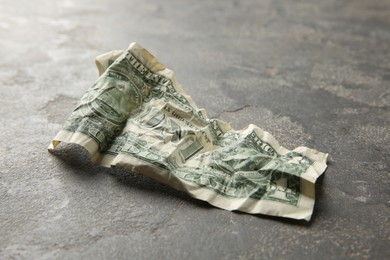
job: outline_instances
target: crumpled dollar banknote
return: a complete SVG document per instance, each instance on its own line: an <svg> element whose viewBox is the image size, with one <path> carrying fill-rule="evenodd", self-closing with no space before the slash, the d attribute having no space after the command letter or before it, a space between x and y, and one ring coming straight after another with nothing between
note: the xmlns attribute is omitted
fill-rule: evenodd
<svg viewBox="0 0 390 260"><path fill-rule="evenodd" d="M79 144L89 152L94 163L108 167L117 166L148 176L222 209L264 214L299 219L310 220L315 200L314 196L315 181L326 169L327 154L304 147L299 147L291 151L279 145L271 134L254 125L250 125L239 131L232 129L229 124L217 119L210 119L204 110L197 107L191 97L187 95L176 79L174 72L168 69L143 47L133 42L126 51L112 51L101 55L96 58L97 67L100 75L96 82L88 89L60 131L50 144L49 149L55 149L60 142Z"/></svg>

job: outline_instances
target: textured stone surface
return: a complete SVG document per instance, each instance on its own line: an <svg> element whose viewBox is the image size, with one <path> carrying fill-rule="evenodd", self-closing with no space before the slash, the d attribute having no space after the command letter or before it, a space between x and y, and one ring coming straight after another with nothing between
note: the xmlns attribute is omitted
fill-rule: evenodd
<svg viewBox="0 0 390 260"><path fill-rule="evenodd" d="M390 150L390 2L385 0L325 1L123 1L100 1L0 0L0 259L161 259L316 259L384 259L390 256L389 196ZM145 177L115 169L107 169L91 165L86 152L74 146L64 146L54 155L48 153L46 148L83 93L96 79L97 73L93 62L96 55L112 49L125 49L131 41L138 41L152 52L168 67L176 71L179 80L200 107L204 107L211 116L230 121L237 128L252 122L275 135L281 144L289 148L304 145L330 153L329 168L319 181L314 217L310 223L230 212L217 209Z"/></svg>

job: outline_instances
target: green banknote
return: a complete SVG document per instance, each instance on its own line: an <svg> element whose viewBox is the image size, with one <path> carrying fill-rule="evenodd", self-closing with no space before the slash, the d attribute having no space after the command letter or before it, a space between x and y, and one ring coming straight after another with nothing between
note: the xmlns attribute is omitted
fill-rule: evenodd
<svg viewBox="0 0 390 260"><path fill-rule="evenodd" d="M219 120L208 118L204 110L197 107L191 97L187 95L176 79L174 73L163 65L151 54L137 43L132 43L126 51L113 51L98 56L96 62L100 75L97 81L89 88L50 145L49 149L55 149L60 142L79 144L88 150L94 163L109 167L118 166L150 177L183 191L200 200L204 200L217 207L229 210L237 210L249 213L257 213L299 219L310 220L313 211L315 181L325 171L327 154L304 147L299 147L291 151L279 145L272 135L252 124L240 131L232 129L229 124Z"/></svg>

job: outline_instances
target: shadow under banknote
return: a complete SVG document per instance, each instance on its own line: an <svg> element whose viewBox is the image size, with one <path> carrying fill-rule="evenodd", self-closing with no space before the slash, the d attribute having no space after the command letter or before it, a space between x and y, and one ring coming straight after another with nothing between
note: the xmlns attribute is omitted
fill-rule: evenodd
<svg viewBox="0 0 390 260"><path fill-rule="evenodd" d="M142 190L143 192L158 193L158 196L163 196L182 200L188 202L196 207L209 210L217 210L219 209L204 201L196 199L181 191L172 188L165 184L155 181L151 178L139 173L132 172L120 167L113 167L109 168L94 164L91 161L91 157L88 151L82 146L75 144L61 143L58 148L49 150L51 154L57 157L63 164L65 171L71 174L84 179L92 179L101 174L113 177L119 184L127 187L130 189ZM282 221L286 224L296 225L304 227L310 227L314 221L315 217L309 221L287 218L283 218L276 216L272 216L261 214L250 214L234 210L226 214L249 215L254 217L278 222ZM316 197L320 202L322 192L320 188L316 192ZM317 181L316 186L321 186L324 177L322 175ZM321 209L316 209L313 215L317 215L321 214Z"/></svg>

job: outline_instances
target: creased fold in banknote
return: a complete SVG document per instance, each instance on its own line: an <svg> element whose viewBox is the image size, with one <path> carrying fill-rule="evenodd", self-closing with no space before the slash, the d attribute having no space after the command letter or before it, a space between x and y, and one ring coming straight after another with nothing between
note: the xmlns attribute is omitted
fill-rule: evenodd
<svg viewBox="0 0 390 260"><path fill-rule="evenodd" d="M209 119L204 110L199 109L177 81L174 73L163 65L151 54L137 43L132 43L126 51L112 51L98 56L96 62L100 76L93 86L87 91L60 131L53 140L49 149L55 149L60 142L74 143L82 146L88 150L94 163L109 167L118 166L150 177L183 191L200 200L204 200L217 207L229 210L237 210L249 213L257 213L299 219L310 220L313 211L316 179L326 170L326 154L302 146L291 151L279 145L272 135L252 124L240 131L232 129L229 124L216 119Z"/></svg>

